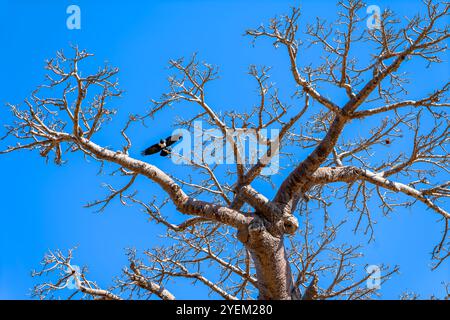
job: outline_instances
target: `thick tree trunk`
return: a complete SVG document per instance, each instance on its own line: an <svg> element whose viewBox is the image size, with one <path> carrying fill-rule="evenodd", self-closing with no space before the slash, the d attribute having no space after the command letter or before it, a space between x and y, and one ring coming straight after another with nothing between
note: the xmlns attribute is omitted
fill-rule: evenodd
<svg viewBox="0 0 450 320"><path fill-rule="evenodd" d="M258 298L264 300L288 300L299 299L300 295L298 290L294 287L294 281L284 244L284 239L283 235L279 236L272 235L267 229L265 223L260 219L256 219L249 225L248 230L240 230L238 237L244 244L249 251L255 266L258 284L259 296Z"/></svg>

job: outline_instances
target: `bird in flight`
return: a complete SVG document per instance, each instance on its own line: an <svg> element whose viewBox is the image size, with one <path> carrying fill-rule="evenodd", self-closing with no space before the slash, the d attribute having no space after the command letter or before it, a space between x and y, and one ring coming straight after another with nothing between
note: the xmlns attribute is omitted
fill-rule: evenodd
<svg viewBox="0 0 450 320"><path fill-rule="evenodd" d="M181 134L175 134L163 139L161 139L160 142L153 145L145 149L141 154L144 156L151 155L159 152L161 157L162 156L164 157L170 154L171 150L169 147L183 138Z"/></svg>

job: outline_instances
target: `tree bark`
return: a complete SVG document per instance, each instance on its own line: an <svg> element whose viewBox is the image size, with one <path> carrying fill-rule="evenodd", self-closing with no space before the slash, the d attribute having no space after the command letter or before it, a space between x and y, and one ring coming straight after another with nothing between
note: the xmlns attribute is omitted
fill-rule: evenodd
<svg viewBox="0 0 450 320"><path fill-rule="evenodd" d="M259 292L258 300L297 300L301 296L298 290L294 285L294 281L284 244L284 237L281 231L271 223L258 217L256 217L249 225L247 229L239 230L238 235L239 240L244 244L249 251L255 266L257 278L257 285Z"/></svg>

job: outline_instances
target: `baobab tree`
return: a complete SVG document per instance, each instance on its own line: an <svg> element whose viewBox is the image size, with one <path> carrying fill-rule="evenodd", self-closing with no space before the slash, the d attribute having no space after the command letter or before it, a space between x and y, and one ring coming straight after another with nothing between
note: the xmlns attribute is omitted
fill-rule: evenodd
<svg viewBox="0 0 450 320"><path fill-rule="evenodd" d="M339 202L355 218L356 235L373 237L372 210L380 208L385 216L397 207L411 206L435 215L442 225L442 235L432 252L433 268L438 268L449 255L448 223L450 215L444 207L450 193L449 182L443 179L448 172L449 158L446 148L449 138L449 122L445 108L450 105L448 93L450 82L439 84L425 97L408 92L408 78L401 68L418 60L432 64L441 63L449 36L449 4L424 1L422 13L408 18L399 18L387 8L375 20L375 26L368 29L365 4L354 0L339 3L338 19L329 25L319 18L300 28L300 8L292 8L290 12L245 33L255 43L266 39L285 52L296 87L290 103L282 101L276 88L269 81L269 68L250 66L249 73L258 89L258 104L248 112L220 110L209 103L208 84L219 76L216 68L196 58L170 60L169 90L143 115L132 114L120 132L124 140L123 149L117 150L96 143L96 135L114 117L113 100L122 94L116 79L119 69L106 66L89 75L82 73L83 63L93 55L75 47L71 58L60 52L46 63L47 82L32 93L23 106L9 105L16 122L7 127L5 141L15 141L1 153L35 149L43 157L63 166L67 152L77 153L99 162L102 168L107 164L115 165L114 173L124 179L121 186L106 185L110 195L87 205L102 210L114 199L141 209L155 222L165 226L170 244L142 252L128 251L129 264L109 288L102 288L89 279L85 269L77 270L72 263L73 251L54 251L45 256L42 270L34 273L44 279L33 291L40 298L52 298L72 282L77 286L71 297L104 299L147 298L153 295L163 299L176 299L170 290L171 280L187 278L226 299L367 299L377 294L377 288L365 285L372 273L361 275L357 272L360 246L335 241L345 222L341 216L329 211L330 204ZM133 146L129 127L154 122L154 116L169 107L178 108L180 103L198 110L198 114L188 119L179 118L173 125L190 131L199 120L204 128L217 130L231 147L234 165L211 163L200 154L182 164L191 170L183 176L165 172L152 163L152 157L139 159L130 155ZM253 130L267 148L254 164L245 162L246 156L236 140L228 136L237 129ZM137 179L148 179L148 188L161 188L167 196L163 199L141 199L132 188ZM278 187L264 171L275 156L280 157L282 182ZM277 190L271 200L254 186L257 182L270 184ZM380 266L380 282L388 280L399 268ZM308 50L321 50L320 64L308 63ZM365 135L356 136L346 129L355 124L367 128ZM185 215L185 220L177 225L170 214L176 210ZM268 129L279 129L278 138L268 138L262 133ZM403 146L386 152L385 147L394 143ZM322 224L313 219L312 215L324 217Z"/></svg>

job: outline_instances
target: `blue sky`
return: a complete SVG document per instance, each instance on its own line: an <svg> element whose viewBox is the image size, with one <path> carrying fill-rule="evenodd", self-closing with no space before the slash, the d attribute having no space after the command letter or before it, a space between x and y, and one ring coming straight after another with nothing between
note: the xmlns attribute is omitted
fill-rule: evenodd
<svg viewBox="0 0 450 320"><path fill-rule="evenodd" d="M0 39L3 44L0 53L0 103L20 103L44 78L44 61L54 56L58 49L69 49L72 43L95 54L89 63L92 68L107 61L120 68L120 87L125 90L124 96L114 102L119 110L119 114L99 138L98 143L116 146L117 130L129 113L142 113L149 107L151 98L156 98L167 89L167 60L198 52L200 59L219 66L221 78L211 87L211 103L219 108L239 110L255 103L255 85L246 73L250 64L273 66L272 76L286 94L294 89L284 53L274 50L267 41L252 47L249 38L242 36L245 30L259 25L275 15L287 12L292 4L301 3L304 12L302 19L311 21L316 16L335 17L335 1L289 1L279 0L157 1L14 1L0 0ZM0 232L0 299L27 299L34 280L29 276L47 250L57 248L66 249L78 245L75 262L81 265L89 264L90 278L105 286L126 265L125 248L132 247L143 249L165 243L159 236L164 229L146 221L146 217L137 210L114 203L100 214L82 206L106 193L101 187L104 177L97 176L98 166L94 163L86 163L80 155L70 155L68 164L59 167L45 161L36 153L24 151L0 157L1 176L0 191L2 202ZM402 272L381 289L384 298L396 298L404 289L413 290L426 297L433 293L442 294L441 281L450 281L450 263L445 263L436 271L430 272L430 253L438 238L441 226L434 222L439 218L419 205L411 209L400 209L389 218L377 217L376 241L366 247L366 261L371 264L385 263L400 266ZM167 125L177 116L175 111L166 114L145 131L133 132L134 146L131 153L135 155L155 137L164 136L171 131ZM435 84L448 80L449 64L445 63L437 68L413 70L418 81L411 85L411 93L424 92ZM66 25L66 7L72 3L80 6L82 15L81 30L67 30ZM416 13L418 1L377 1L381 8L388 6L403 15ZM193 291L189 286L180 285L169 288L179 298L198 298L203 296L204 290ZM155 164L174 173L178 170L162 159L154 159ZM158 196L159 190L155 185L140 182L142 187ZM5 107L0 112L1 124L12 120ZM315 57L304 56L305 63L314 62ZM272 190L262 190L270 195Z"/></svg>

